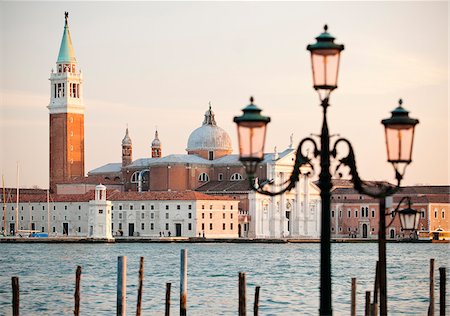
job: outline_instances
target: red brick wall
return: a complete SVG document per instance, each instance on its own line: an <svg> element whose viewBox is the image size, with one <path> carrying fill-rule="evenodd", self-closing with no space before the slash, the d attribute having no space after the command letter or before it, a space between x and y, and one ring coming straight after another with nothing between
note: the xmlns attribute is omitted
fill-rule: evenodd
<svg viewBox="0 0 450 316"><path fill-rule="evenodd" d="M49 139L50 143L50 158L49 165L50 189L55 193L56 187L56 183L61 182L75 178L84 177L84 114L61 113L59 114L51 114L49 123L50 127Z"/></svg>

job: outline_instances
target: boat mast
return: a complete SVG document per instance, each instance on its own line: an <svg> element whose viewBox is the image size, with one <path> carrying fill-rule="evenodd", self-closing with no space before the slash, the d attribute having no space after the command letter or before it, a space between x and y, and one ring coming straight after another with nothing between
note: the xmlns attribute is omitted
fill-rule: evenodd
<svg viewBox="0 0 450 316"><path fill-rule="evenodd" d="M49 195L49 188L47 191L47 229L48 237L50 237L50 212Z"/></svg>
<svg viewBox="0 0 450 316"><path fill-rule="evenodd" d="M3 195L3 214L4 224L4 228L3 232L5 237L7 235L6 232L7 227L6 226L7 222L6 217L6 195L4 181L4 176L2 173L2 177Z"/></svg>
<svg viewBox="0 0 450 316"><path fill-rule="evenodd" d="M16 199L16 203L15 222L15 228L14 235L16 236L18 235L19 219L18 221L19 213L19 162L17 162L17 184Z"/></svg>

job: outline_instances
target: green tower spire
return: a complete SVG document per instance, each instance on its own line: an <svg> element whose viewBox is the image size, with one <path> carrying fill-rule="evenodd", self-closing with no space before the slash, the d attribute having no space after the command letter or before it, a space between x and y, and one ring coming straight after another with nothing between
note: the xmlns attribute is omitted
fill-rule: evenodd
<svg viewBox="0 0 450 316"><path fill-rule="evenodd" d="M75 63L76 61L74 50L73 48L68 25L68 12L65 12L65 23L63 35L59 52L57 63Z"/></svg>

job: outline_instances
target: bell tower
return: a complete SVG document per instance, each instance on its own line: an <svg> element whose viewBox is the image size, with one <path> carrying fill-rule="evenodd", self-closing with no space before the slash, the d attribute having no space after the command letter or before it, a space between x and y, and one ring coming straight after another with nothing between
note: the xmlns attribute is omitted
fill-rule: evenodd
<svg viewBox="0 0 450 316"><path fill-rule="evenodd" d="M127 126L125 136L122 141L122 167L124 167L132 163L132 142L130 137L129 135L128 128Z"/></svg>
<svg viewBox="0 0 450 316"><path fill-rule="evenodd" d="M84 108L82 84L82 74L77 68L77 62L75 56L68 25L68 12L65 12L65 22L63 34L58 57L56 64L56 72L52 70L50 78L51 88L50 102L48 106L50 117L49 122L50 130L49 134L50 138L50 167L49 171L50 191L55 192L57 183L68 181L78 178L84 177Z"/></svg>
<svg viewBox="0 0 450 316"><path fill-rule="evenodd" d="M161 158L162 154L161 149L161 142L159 139L158 135L158 131L156 129L155 133L155 137L153 141L152 142L151 147L152 153L151 157L154 158Z"/></svg>

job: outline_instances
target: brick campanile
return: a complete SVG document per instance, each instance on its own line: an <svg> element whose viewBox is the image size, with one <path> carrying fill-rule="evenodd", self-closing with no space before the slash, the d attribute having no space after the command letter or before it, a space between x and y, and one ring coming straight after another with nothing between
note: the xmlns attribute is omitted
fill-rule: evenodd
<svg viewBox="0 0 450 316"><path fill-rule="evenodd" d="M51 91L50 102L48 106L50 116L49 119L49 140L50 144L49 167L49 185L52 192L56 192L56 184L58 183L77 178L84 177L84 107L82 85L82 74L77 68L77 64L71 40L68 23L68 13L65 11L65 23L64 30L56 66L56 72L52 71L50 78L51 86Z"/></svg>

